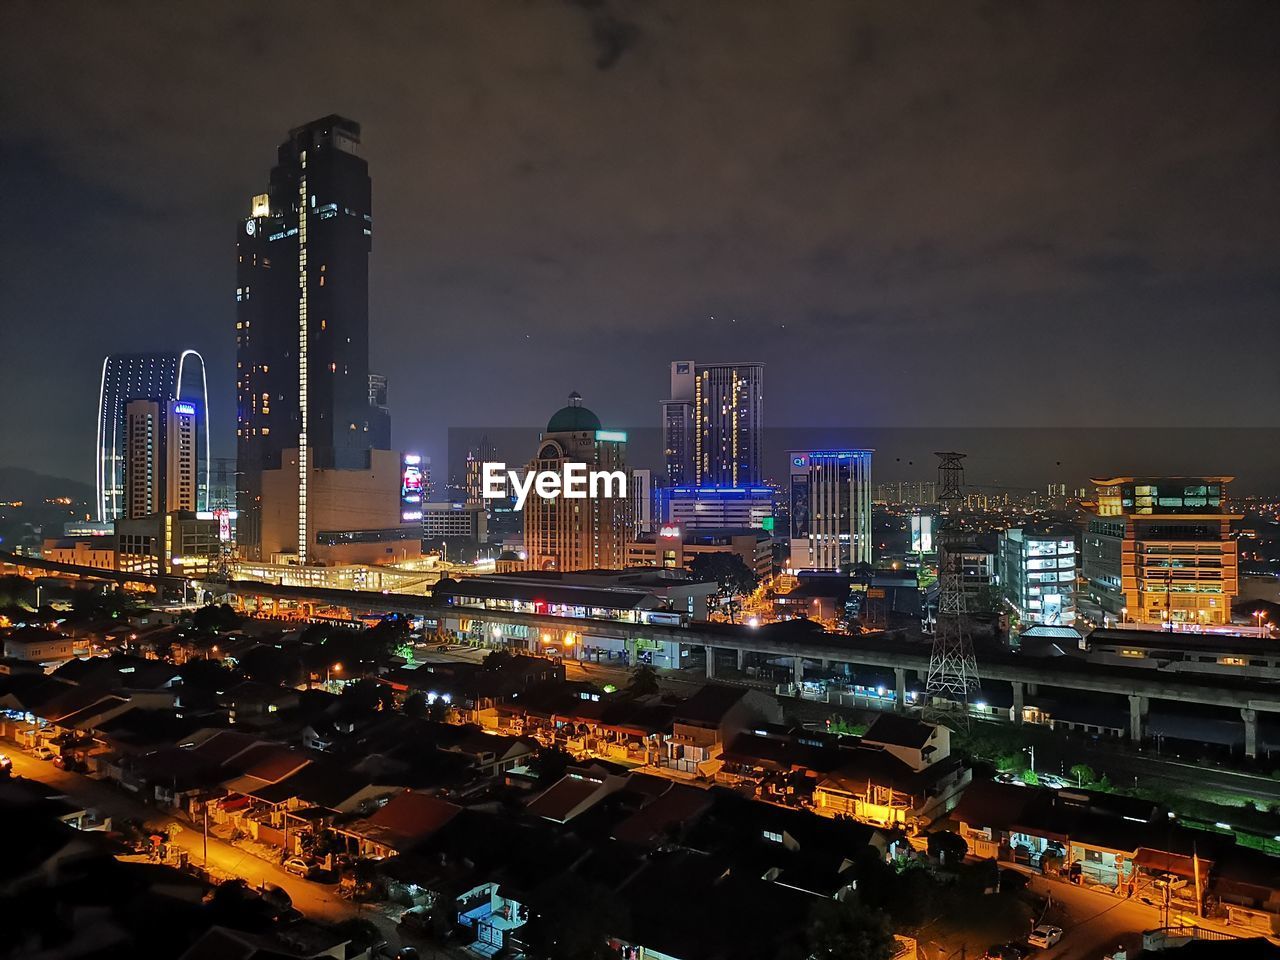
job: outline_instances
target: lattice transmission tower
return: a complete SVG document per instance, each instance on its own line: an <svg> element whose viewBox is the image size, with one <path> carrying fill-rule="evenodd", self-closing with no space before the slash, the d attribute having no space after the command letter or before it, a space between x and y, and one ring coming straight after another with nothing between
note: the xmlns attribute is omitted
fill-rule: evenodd
<svg viewBox="0 0 1280 960"><path fill-rule="evenodd" d="M940 508L939 567L939 594L934 637L926 686L928 701L922 716L928 722L941 722L955 729L968 730L970 725L969 699L979 690L979 680L971 633L968 625L963 579L963 556L964 537L958 521L958 514L962 505L963 461L965 453L939 452L937 500Z"/></svg>

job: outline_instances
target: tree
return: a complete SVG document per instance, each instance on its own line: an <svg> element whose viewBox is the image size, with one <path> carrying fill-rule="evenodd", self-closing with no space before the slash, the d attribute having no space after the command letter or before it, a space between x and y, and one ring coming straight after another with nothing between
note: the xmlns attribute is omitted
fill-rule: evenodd
<svg viewBox="0 0 1280 960"><path fill-rule="evenodd" d="M1037 786L1040 782L1040 778L1036 771L1028 769L1022 772L1020 776L1024 784L1031 786Z"/></svg>
<svg viewBox="0 0 1280 960"><path fill-rule="evenodd" d="M563 777L566 770L574 761L572 756L562 748L554 747L541 747L531 760L529 766L540 782L548 785L557 781Z"/></svg>
<svg viewBox="0 0 1280 960"><path fill-rule="evenodd" d="M927 853L945 865L949 865L962 862L968 851L968 846L964 838L954 832L942 830L929 834L927 840Z"/></svg>
<svg viewBox="0 0 1280 960"><path fill-rule="evenodd" d="M1093 784L1096 780L1096 775L1094 770L1086 764L1079 763L1072 766L1069 771L1070 775L1076 779L1078 787L1082 787L1086 784Z"/></svg>
<svg viewBox="0 0 1280 960"><path fill-rule="evenodd" d="M626 936L629 926L629 914L625 902L603 885L586 880L573 873L562 873L539 890L535 902L530 904L530 919L524 930L526 942L535 956L559 960L617 960L617 954L609 947L608 938Z"/></svg>
<svg viewBox="0 0 1280 960"><path fill-rule="evenodd" d="M512 662L513 656L509 651L503 650L495 650L484 657L482 664L484 670L494 672L499 671Z"/></svg>
<svg viewBox="0 0 1280 960"><path fill-rule="evenodd" d="M197 631L213 633L222 630L231 630L240 626L242 619L229 604L224 603L220 605L209 604L198 609L192 616L192 625Z"/></svg>
<svg viewBox="0 0 1280 960"><path fill-rule="evenodd" d="M183 686L202 691L216 691L224 689L234 681L235 675L233 671L218 661L204 658L194 658L185 662L179 669L179 674L182 679Z"/></svg>
<svg viewBox="0 0 1280 960"><path fill-rule="evenodd" d="M239 666L242 672L257 681L273 685L294 686L301 682L303 671L300 660L295 656L275 646L263 645L247 651L239 660Z"/></svg>
<svg viewBox="0 0 1280 960"><path fill-rule="evenodd" d="M737 597L748 595L755 590L758 584L758 578L747 566L739 555L725 552L699 553L688 566L694 577L704 581L714 581L717 585L716 599L721 603L728 603L731 622L734 618L734 601Z"/></svg>
<svg viewBox="0 0 1280 960"><path fill-rule="evenodd" d="M390 687L371 679L364 678L346 687L341 694L341 701L365 712L374 712L391 709L395 701Z"/></svg>
<svg viewBox="0 0 1280 960"><path fill-rule="evenodd" d="M406 698L402 708L405 716L413 718L421 718L427 715L427 704L425 695L420 691L415 691Z"/></svg>
<svg viewBox="0 0 1280 960"><path fill-rule="evenodd" d="M656 670L651 666L644 663L635 668L631 675L627 688L627 694L631 697L635 698L657 694L661 691Z"/></svg>
<svg viewBox="0 0 1280 960"><path fill-rule="evenodd" d="M848 960L853 957L862 960L890 960L896 951L897 945L884 915L854 903L844 903L833 900L821 900L811 909L807 937L812 960Z"/></svg>

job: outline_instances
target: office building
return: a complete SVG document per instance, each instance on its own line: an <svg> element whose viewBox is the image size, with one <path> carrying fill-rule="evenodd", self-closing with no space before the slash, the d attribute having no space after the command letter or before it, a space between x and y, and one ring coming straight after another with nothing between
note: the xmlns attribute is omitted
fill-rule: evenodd
<svg viewBox="0 0 1280 960"><path fill-rule="evenodd" d="M532 472L549 471L561 474L568 463L585 464L587 471L623 471L626 483L618 496L603 495L604 490L580 500L558 495L551 499L532 492L524 505L524 540L528 569L569 571L593 569L621 569L625 563L625 548L632 535L630 476L625 466L626 433L602 429L600 419L583 404L576 391L570 395L568 405L555 412L541 436L537 453L526 469Z"/></svg>
<svg viewBox="0 0 1280 960"><path fill-rule="evenodd" d="M927 506L936 504L936 483L932 481L899 481L895 482L883 482L876 484L874 501L896 505Z"/></svg>
<svg viewBox="0 0 1280 960"><path fill-rule="evenodd" d="M1088 503L1082 549L1083 570L1090 598L1110 620L1142 624L1223 625L1230 623L1230 607L1239 587L1237 545L1230 537L1231 522L1242 518L1227 511L1226 490L1232 476L1197 477L1124 477L1094 480L1096 501Z"/></svg>
<svg viewBox="0 0 1280 960"><path fill-rule="evenodd" d="M759 484L762 479L763 389L763 363L739 363L735 364L697 364L694 368L693 418L694 422L694 483L699 486L737 487Z"/></svg>
<svg viewBox="0 0 1280 960"><path fill-rule="evenodd" d="M791 569L838 570L845 564L870 564L872 560L871 523L871 450L790 451L790 483Z"/></svg>
<svg viewBox="0 0 1280 960"><path fill-rule="evenodd" d="M200 577L216 572L221 561L222 548L218 533L218 520L200 518L190 511L174 511L133 518L120 519L116 523L115 552L115 569L128 573Z"/></svg>
<svg viewBox="0 0 1280 960"><path fill-rule="evenodd" d="M383 374L369 373L370 436L370 444L373 449L391 449L391 428L388 398L388 378Z"/></svg>
<svg viewBox="0 0 1280 960"><path fill-rule="evenodd" d="M483 466L485 462L497 462L496 451L486 435L482 435L477 446L468 451L466 459L464 485L467 505L481 505L485 503L483 495Z"/></svg>
<svg viewBox="0 0 1280 960"><path fill-rule="evenodd" d="M1076 617L1077 542L1075 529L1069 526L1044 524L1004 530L999 542L998 571L1002 594L1024 624L1073 625Z"/></svg>
<svg viewBox="0 0 1280 960"><path fill-rule="evenodd" d="M656 492L655 501L660 508L654 521L677 525L687 530L747 527L763 529L772 532L774 520L774 491L764 486L732 487L697 486L659 488Z"/></svg>
<svg viewBox="0 0 1280 960"><path fill-rule="evenodd" d="M638 468L631 471L631 496L632 500L631 511L634 534L652 533L653 529L653 496L652 473L649 469Z"/></svg>
<svg viewBox="0 0 1280 960"><path fill-rule="evenodd" d="M424 549L430 549L432 545L439 546L439 541L459 540L474 544L484 543L488 538L487 511L483 504L475 504L451 502L439 502L423 504L421 535Z"/></svg>
<svg viewBox="0 0 1280 960"><path fill-rule="evenodd" d="M203 357L193 349L180 352L113 354L104 359L101 376L95 447L96 518L99 523L108 523L127 515L125 484L126 407L132 400L150 400L163 406L178 399L194 405L197 412L195 444L196 450L196 474L207 488L210 456L206 377Z"/></svg>
<svg viewBox="0 0 1280 960"><path fill-rule="evenodd" d="M666 486L678 486L694 483L694 432L695 363L691 361L676 361L671 364L671 382L670 399L662 402L662 435L666 481Z"/></svg>
<svg viewBox="0 0 1280 960"><path fill-rule="evenodd" d="M372 453L389 447L389 423L385 414L385 380L369 374L368 265L372 237L371 186L367 163L360 155L360 125L331 115L292 130L280 146L266 192L253 198L249 215L239 221L237 233L237 498L239 543L243 557L260 560L279 545L264 543L265 512L284 509L265 502L264 476L292 461L293 488L277 490L294 512L295 556L305 563L312 532L344 526L320 514L311 489L313 473L375 471ZM377 506L358 528L376 527Z"/></svg>
<svg viewBox="0 0 1280 960"><path fill-rule="evenodd" d="M393 528L402 525L402 467L400 455L393 451L371 450L369 468L361 470L328 469L312 466L308 469L307 563L324 563L333 553L316 552L320 532L365 531ZM258 518L260 559L274 563L296 563L302 517L297 502L299 467L297 449L286 449L280 468L262 472L260 480L262 496Z"/></svg>
<svg viewBox="0 0 1280 960"><path fill-rule="evenodd" d="M177 510L194 512L196 508L197 428L197 412L194 404L187 401L171 401L164 403L146 399L135 399L128 402L125 409L125 515L131 519Z"/></svg>
<svg viewBox="0 0 1280 960"><path fill-rule="evenodd" d="M641 535L627 545L627 567L659 567L667 569L686 569L699 555L711 553L725 553L737 555L748 569L763 581L773 576L773 539L767 531L757 528L701 529L684 529L676 525L664 525L654 533Z"/></svg>
<svg viewBox="0 0 1280 960"><path fill-rule="evenodd" d="M967 613L986 613L993 612L993 587L997 581L997 555L991 550L978 543L968 543L960 547L961 588L965 598Z"/></svg>

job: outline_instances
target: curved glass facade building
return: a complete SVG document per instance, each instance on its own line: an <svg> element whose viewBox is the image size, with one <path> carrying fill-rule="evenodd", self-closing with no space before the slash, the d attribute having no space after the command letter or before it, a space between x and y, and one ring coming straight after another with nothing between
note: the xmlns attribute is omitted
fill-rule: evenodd
<svg viewBox="0 0 1280 960"><path fill-rule="evenodd" d="M98 521L109 522L125 517L125 458L126 406L132 400L152 400L163 406L179 400L191 403L196 408L198 472L203 479L202 494L209 489L210 449L206 374L204 360L198 352L189 349L179 352L112 354L104 359L101 376L95 454L96 508Z"/></svg>

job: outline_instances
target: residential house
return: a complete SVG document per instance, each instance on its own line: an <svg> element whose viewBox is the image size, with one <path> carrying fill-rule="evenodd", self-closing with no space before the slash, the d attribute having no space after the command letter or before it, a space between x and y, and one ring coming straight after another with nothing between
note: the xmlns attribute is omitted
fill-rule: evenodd
<svg viewBox="0 0 1280 960"><path fill-rule="evenodd" d="M379 859L415 852L455 818L464 808L421 791L406 790L395 795L383 806L370 816L335 824L332 829L352 855Z"/></svg>
<svg viewBox="0 0 1280 960"><path fill-rule="evenodd" d="M675 707L672 717L672 732L665 742L666 754L660 760L661 765L670 769L697 775L714 776L720 765L719 759L725 744L742 732L764 723L779 723L782 718L781 706L773 696L749 688L710 684L699 689L695 694Z"/></svg>

